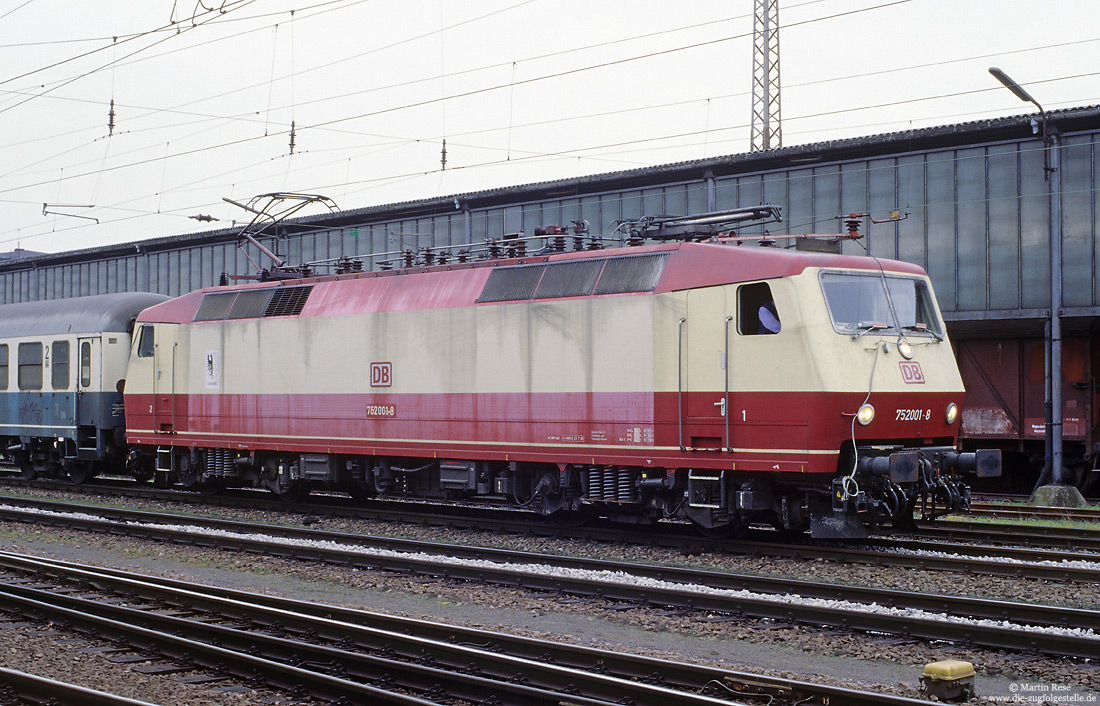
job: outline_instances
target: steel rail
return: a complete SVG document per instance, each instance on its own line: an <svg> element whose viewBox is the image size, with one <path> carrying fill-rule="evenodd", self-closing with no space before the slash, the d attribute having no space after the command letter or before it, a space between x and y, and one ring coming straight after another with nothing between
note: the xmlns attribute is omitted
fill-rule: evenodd
<svg viewBox="0 0 1100 706"><path fill-rule="evenodd" d="M857 706L887 705L904 706L927 703L910 698L713 667L587 647L578 645L369 611L200 584L101 567L91 567L67 561L0 552L0 563L16 570L31 571L51 576L102 581L105 577L176 589L307 616L320 616L336 621L396 634L443 641L457 645L474 646L492 655L502 653L531 660L546 661L576 669L606 673L623 679L644 680L686 690L704 691L718 682L736 690L748 688L799 702L809 699L825 700Z"/></svg>
<svg viewBox="0 0 1100 706"><path fill-rule="evenodd" d="M1009 524L1000 524L941 519L932 525L923 526L914 534L923 539L937 539L962 540L974 542L1004 542L1027 547L1056 547L1061 549L1092 552L1100 557L1100 528L1095 529Z"/></svg>
<svg viewBox="0 0 1100 706"><path fill-rule="evenodd" d="M314 614L310 615L207 594L197 586L191 589L173 588L162 584L119 577L109 580L91 570L82 575L99 588L136 594L147 600L205 613L194 618L164 614L142 607L125 606L19 584L0 586L0 594L8 604L41 612L47 610L61 619L101 631L118 631L120 625L142 625L140 633L126 633L126 639L147 643L148 648L172 659L196 661L193 643L218 645L220 649L262 658L275 665L295 664L312 673L328 673L355 684L390 677L399 688L423 691L430 685L448 697L480 703L490 694L507 703L537 706L560 706L563 699L578 706L605 706L627 698L639 706L662 706L669 703L704 706L728 706L730 701L662 686L490 651L437 639L405 635ZM292 689L300 673L288 678L274 665L261 671L263 680L285 690ZM212 616L249 622L253 630L209 622ZM192 645L178 652L178 643L154 635L186 636ZM266 631L311 636L309 641ZM317 637L330 643L317 645ZM388 655L367 654L361 649ZM356 694L352 688L344 696Z"/></svg>
<svg viewBox="0 0 1100 706"><path fill-rule="evenodd" d="M1086 554L1079 551L1067 551L1055 548L1041 548L983 544L962 543L948 544L941 541L929 541L896 537L875 537L865 540L861 540L860 544L883 550L893 550L897 549L918 552L925 551L942 553L981 560L994 556L1006 560L1028 563L1029 569L1035 563L1045 562L1057 567L1059 562L1064 563L1082 562L1093 564L1092 568L1085 571L1091 573L1094 581L1100 574L1100 554Z"/></svg>
<svg viewBox="0 0 1100 706"><path fill-rule="evenodd" d="M1100 568L1093 566L1075 566L1076 561L1100 564L1100 554L1093 557L1075 552L967 544L946 544L941 541L925 542L889 537L860 540L860 544L877 550L831 546L816 543L786 544L773 541L735 540L709 540L696 535L680 533L675 526L660 526L642 534L634 528L591 526L572 528L534 522L528 514L521 511L494 511L481 508L460 508L466 512L457 515L439 514L433 504L431 513L411 512L405 503L382 501L397 507L387 519L403 519L438 526L471 528L547 536L564 536L578 540L611 542L628 541L653 546L706 549L739 555L762 556L802 560L821 560L991 575L1086 582L1100 582ZM31 508L60 508L69 512L93 511L123 521L165 522L164 515L150 512L97 507L33 498L3 498L2 503ZM235 523L223 520L187 518L186 522L235 531ZM278 528L284 533L317 531ZM520 515L523 519L499 519L500 514L506 517ZM276 509L287 509L286 503L276 502ZM895 553L891 549L929 553ZM320 513L324 508L313 506Z"/></svg>
<svg viewBox="0 0 1100 706"><path fill-rule="evenodd" d="M422 575L515 586L646 604L681 607L873 632L885 632L932 640L960 640L995 649L1026 649L1067 656L1091 657L1100 652L1100 636L1061 634L993 624L868 611L856 605L840 606L801 603L754 594L743 595L721 585L724 574L615 564L593 560L560 557L372 537L229 523L253 535L210 533L151 525L130 525L93 518L31 514L32 521L63 526L72 524L91 530L217 548L344 565L369 570L381 569ZM626 571L636 584L639 572L659 572L659 576L680 577L681 584L659 578L665 584L637 586L614 577L573 576L561 571L580 566L599 571ZM332 542L334 537L343 537L343 545L272 543L270 536L255 536L257 532ZM540 573L522 569L522 563L557 564L557 571ZM455 562L451 556L432 556L413 552L449 552L482 562ZM1003 616L1025 608L1019 603L1002 603ZM20 517L22 512L0 507L0 516ZM389 555L379 550L384 547L400 553ZM1081 611L1077 616L1083 619L1090 612ZM703 587L688 584L718 583ZM936 597L949 602L951 597Z"/></svg>
<svg viewBox="0 0 1100 706"><path fill-rule="evenodd" d="M0 699L5 704L14 703L7 698L14 697L26 702L41 704L80 704L84 706L158 706L152 703L120 696L7 668L0 667Z"/></svg>
<svg viewBox="0 0 1100 706"><path fill-rule="evenodd" d="M1005 505L997 503L990 503L976 502L971 505L970 514L997 517L1030 517L1060 520L1074 520L1090 522L1100 522L1100 508L1093 506L1082 508L1070 508L1018 505Z"/></svg>
<svg viewBox="0 0 1100 706"><path fill-rule="evenodd" d="M313 495L314 502L289 504L270 497L266 491L238 489L217 495L199 495L194 492L137 487L131 480L79 485L79 492L114 497L119 495L173 503L214 505L313 516L327 516L532 535L593 541L622 542L682 549L706 548L730 553L795 558L822 558L834 561L860 561L857 555L838 553L811 541L796 546L779 542L772 531L752 530L746 540L717 540L702 537L685 524L664 521L646 531L598 521L577 528L560 525L529 511L487 506L438 505L433 503L372 499L364 505L350 505L343 496ZM1000 525L943 519L933 524L922 524L917 534L937 543L913 548L975 556L965 545L945 546L941 539L954 537L965 542L996 542L999 537L1012 536L1014 543L1030 547L1054 547L1097 552L1100 563L1100 530L1011 525L1007 530ZM63 481L29 481L0 477L0 484L39 488L72 490L72 485ZM1095 581L1098 577L1090 571L1065 574L1050 569L1044 578ZM1018 560L1030 561L1082 560L1079 551L1061 556L1017 555ZM968 568L969 572L1016 576L1022 573L1003 566L988 571L983 567ZM923 569L958 570L959 566L923 563L912 566ZM896 538L880 534L879 547L884 548ZM974 528L966 533L950 531L964 525ZM992 528L983 537L980 527ZM1073 542L1075 536L1083 537L1085 541ZM870 563L884 563L880 557ZM1006 550L986 550L1002 553Z"/></svg>
<svg viewBox="0 0 1100 706"><path fill-rule="evenodd" d="M1041 549L932 542L885 537L860 540L861 545L875 549L820 546L816 544L755 543L744 541L728 541L711 544L712 548L733 554L777 557L806 560L822 559L840 562L982 574L1046 579L1063 581L1100 582L1100 554L1094 557L1076 552L1061 552ZM122 523L178 524L236 533L255 532L257 526L235 521L114 508L107 508L40 499L3 498L0 505L69 513L96 513L101 517ZM369 541L374 545L400 551L422 551L425 546L437 549L443 547L463 558L487 558L508 550L448 545L437 543L282 526L263 525L263 532L270 536L360 544ZM614 532L607 536L594 534L589 539L603 538L608 541L620 535ZM0 518L7 512L0 506ZM48 515L37 521L48 522ZM895 548L911 553L896 553Z"/></svg>
<svg viewBox="0 0 1100 706"><path fill-rule="evenodd" d="M123 640L130 644L187 661L204 669L220 672L228 671L248 681L261 677L272 687L290 691L305 686L311 693L332 699L351 698L371 703L394 704L401 706L431 706L434 702L339 678L286 664L280 664L242 652L113 619L97 616L87 610L66 608L62 603L72 603L72 597L18 586L4 585L0 589L6 608L35 613L93 633L102 638ZM153 614L147 611L138 611L137 621L148 622ZM93 606L97 602L85 601Z"/></svg>
<svg viewBox="0 0 1100 706"><path fill-rule="evenodd" d="M433 553L458 558L482 560L515 566L534 564L593 572L617 572L655 581L687 585L699 585L726 591L743 591L771 595L797 595L801 597L925 611L959 617L990 620L1010 620L1041 626L1089 629L1100 632L1100 611L972 597L939 594L717 571L642 564L495 549L462 547L457 545L306 530L304 534L287 528L258 529L252 525L252 534L263 530L267 535L338 544L346 547L380 548L412 554ZM344 562L340 549L326 559L332 563ZM325 559L329 550L318 549L305 552ZM236 524L234 532L243 532L247 529ZM294 552L290 558L300 558L302 552ZM282 549L273 549L272 553L283 554Z"/></svg>
<svg viewBox="0 0 1100 706"><path fill-rule="evenodd" d="M512 565L539 564L565 569L617 572L668 583L704 585L716 589L777 595L796 594L803 597L913 609L964 617L994 620L1014 620L1039 625L1100 630L1100 611L936 594L744 574L622 562L490 548L469 547L450 544L286 527L260 526L232 521L203 518L182 518L138 511L108 509L100 513L105 517L124 522L188 525L238 534L263 534L267 538L280 538L410 553L434 553L462 559L483 560ZM284 553L280 547L266 550L275 553ZM100 531L114 531L112 527L99 527ZM340 563L339 548L334 563ZM320 555L327 550L311 550Z"/></svg>

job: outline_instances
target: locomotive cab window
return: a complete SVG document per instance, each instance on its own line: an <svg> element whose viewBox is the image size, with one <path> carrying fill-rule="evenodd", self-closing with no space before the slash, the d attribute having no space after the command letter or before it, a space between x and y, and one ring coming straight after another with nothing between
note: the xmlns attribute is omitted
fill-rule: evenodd
<svg viewBox="0 0 1100 706"><path fill-rule="evenodd" d="M142 325L140 330L137 351L138 358L146 358L153 357L155 348L154 329L153 325Z"/></svg>
<svg viewBox="0 0 1100 706"><path fill-rule="evenodd" d="M5 390L8 388L9 368L9 349L7 344L0 345L0 390Z"/></svg>
<svg viewBox="0 0 1100 706"><path fill-rule="evenodd" d="M52 389L57 390L64 390L69 387L70 375L70 370L69 341L54 341L52 345L51 382Z"/></svg>
<svg viewBox="0 0 1100 706"><path fill-rule="evenodd" d="M766 282L757 283L744 285L738 288L738 332L743 335L773 335L779 333L781 329L781 321L769 286Z"/></svg>
<svg viewBox="0 0 1100 706"><path fill-rule="evenodd" d="M924 281L910 277L890 276L870 272L866 273L821 273L821 283L834 328L839 333L852 334L873 331L903 332L907 334L929 334L942 338L942 328L929 291Z"/></svg>
<svg viewBox="0 0 1100 706"><path fill-rule="evenodd" d="M41 390L43 383L43 345L39 342L34 343L20 343L18 349L18 385L20 390Z"/></svg>
<svg viewBox="0 0 1100 706"><path fill-rule="evenodd" d="M937 336L943 336L931 294L923 281L908 278L894 277L887 277L887 285L899 324L906 332L931 333Z"/></svg>

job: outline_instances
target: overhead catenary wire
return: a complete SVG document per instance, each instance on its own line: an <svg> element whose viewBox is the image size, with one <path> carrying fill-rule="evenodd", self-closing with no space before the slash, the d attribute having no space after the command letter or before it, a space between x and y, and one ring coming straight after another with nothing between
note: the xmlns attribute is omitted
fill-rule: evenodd
<svg viewBox="0 0 1100 706"><path fill-rule="evenodd" d="M111 44L103 46L18 74L0 80L0 86L34 75L65 64L85 58L98 53L113 49L119 38L117 36L109 37ZM173 22L153 29L122 37L121 42L126 43L144 38L164 31L177 29ZM231 0L230 5L251 4L257 0ZM73 78L82 78L89 73L84 72ZM114 65L114 60L99 69ZM209 14L216 11L208 10L203 14ZM161 43L157 41L154 46ZM129 54L125 59L134 54ZM232 10L223 10L227 12Z"/></svg>
<svg viewBox="0 0 1100 706"><path fill-rule="evenodd" d="M390 175L335 184L317 185L308 187L312 190L324 190L330 188L345 188L355 185L368 185L372 184L376 186L386 182L398 182L411 180L432 173L433 170L426 170L394 175ZM169 215L175 214L186 218L184 212L192 212L196 209L209 207L212 203L205 202L158 213ZM464 170L505 164L507 160L495 160L456 167L455 170ZM51 227L51 232L27 235L20 230L16 231L9 230L8 233L17 232L23 240L49 234L54 232L58 232L56 228ZM543 155L539 154L523 158L527 160L545 158L552 155ZM15 238L0 239L0 243L14 242ZM65 228L66 231L89 226L80 225L72 227ZM58 185L67 178L62 174L56 181ZM150 211L134 211L146 215L152 215ZM922 204L915 207L925 207L936 204ZM349 192L353 194L365 190L359 189ZM985 158L979 155L971 159ZM236 170L230 170L226 173L236 173ZM365 188L375 188L373 185ZM1031 196L1041 195L1037 193ZM746 129L747 126L740 126Z"/></svg>
<svg viewBox="0 0 1100 706"><path fill-rule="evenodd" d="M111 61L48 88L44 88L42 92L33 94L18 102L0 109L0 114L10 111L54 91L113 66L120 60L112 59ZM128 54L124 58L142 53L152 47L174 39L176 35L172 35L160 39L148 46L141 47ZM259 0L236 0L236 3L250 4ZM190 31L202 25L198 24L181 31ZM0 86L8 82L13 79L0 80Z"/></svg>
<svg viewBox="0 0 1100 706"><path fill-rule="evenodd" d="M530 78L519 83L526 84L572 75L581 72L669 54L724 42L733 39L751 36L751 31L747 33L694 43L690 45L641 54ZM316 129L330 126L337 123L365 118L413 108L497 90L512 86L509 82L437 98L432 98L417 102L321 122L302 127L302 129ZM875 9L906 3L911 0L896 0L884 4L831 15L795 23L792 26L842 17ZM241 144L239 140L229 144Z"/></svg>
<svg viewBox="0 0 1100 706"><path fill-rule="evenodd" d="M641 145L658 141L662 141L702 135L705 131L695 130L573 148L552 152L538 152L539 157L564 156L571 156L598 149L606 149L631 145ZM804 120L843 114L865 109L899 105L941 99L943 95L937 94L932 96L928 96L867 106L855 106L801 116L787 117L788 121ZM289 130L266 136L252 136L217 144L176 152L164 158L175 158L192 155L256 141L275 136L289 136ZM101 171L116 171L158 161L163 157L154 157L69 176L65 179L73 179L97 174ZM1 194L30 187L53 184L55 180L51 179L34 183L0 189ZM707 132L736 130L748 128L744 123L739 125L711 128ZM954 96L972 94L998 90L996 87L948 94ZM1077 76L1052 79L1048 81L1068 80L1082 76L1100 75L1100 71ZM428 173L434 170L423 170L417 173ZM1034 81L1034 85L1045 81ZM484 166L476 164L472 166ZM495 164L500 162L489 162Z"/></svg>
<svg viewBox="0 0 1100 706"><path fill-rule="evenodd" d="M563 157L567 155L583 154L587 158L597 157L600 152L605 156L616 153L621 153L622 148L654 146L672 143L679 139L691 139L693 135L701 137L704 142L708 139L713 140L724 133L729 134L735 133L740 127L736 125L717 125L713 130L695 131L668 131L664 134L654 135L643 139L627 140L612 142L595 141L591 144L581 145L572 150L550 151L544 151L540 154L545 158ZM231 147L242 142L235 140L224 140L209 146L211 151ZM410 170L394 174L384 175L380 181L402 179L409 175L419 173ZM499 164L499 160L481 160L475 159L470 161L470 168L476 168L480 166L492 166ZM569 116L571 117L533 122L530 124L549 124L571 120L583 120L585 116ZM200 148L195 150L187 150L167 155L171 159L175 159L192 154L202 154L204 150ZM810 116L804 116L803 120L815 119L845 111L819 111ZM855 105L849 103L848 111L888 105L898 104L898 102L884 103L877 103L873 106ZM447 135L449 147L463 144L458 132L453 135ZM80 178L79 169L71 169L71 161L66 170L67 178ZM304 125L298 124L299 130L306 129L321 129L315 125ZM409 144L414 138L395 135L390 137L403 139ZM496 148L490 145L476 145L478 149L492 150ZM928 96L916 100L936 100L939 96ZM431 137L421 137L416 138L425 141L431 141ZM531 154L531 149L525 152L521 150L517 154ZM135 160L132 164L139 165L145 161ZM487 128L478 132L489 132L494 128ZM1064 76L1049 80L1065 80ZM372 179L369 183L379 183L379 180ZM354 135L362 131L347 131ZM947 94L949 95L967 95L968 93ZM116 151L112 149L112 154L118 157ZM522 126L517 123L513 128L518 128ZM346 165L341 171L348 172ZM448 163L448 169L452 169L452 164ZM287 133L284 129L283 133L285 139ZM635 110L638 108L631 108L623 110ZM162 140L159 144L163 145L166 141ZM904 101L904 103L911 103L914 101ZM300 75L297 71L292 75ZM122 169L128 165L121 165ZM173 140L173 146L177 143ZM393 110L402 109L398 107Z"/></svg>
<svg viewBox="0 0 1100 706"><path fill-rule="evenodd" d="M532 62L571 53L576 53L617 44L651 38L677 32L751 17L751 13L727 18L618 39L604 41L575 48L539 54L517 60L521 62ZM440 31L453 29L529 4L535 0L524 1L493 12L487 13L446 26L439 30L424 33L381 46L345 59L326 63L303 70L302 74L329 68L339 63L379 52L433 35ZM499 67L507 64L490 64L437 76L430 76L329 97L321 100L330 100L383 90L408 86L418 83L445 79ZM206 101L258 87L263 84L253 83L227 92L206 97L198 101L191 101L183 105ZM877 6L791 24L792 27L830 19L885 6ZM826 0L811 0L792 7L816 4ZM752 36L749 32L729 37L734 39ZM911 0L896 0L886 6L903 3ZM168 112L172 109L148 109L152 111Z"/></svg>
<svg viewBox="0 0 1100 706"><path fill-rule="evenodd" d="M1048 45L1009 52L1005 52L996 54L986 54L943 61L926 63L908 67L900 67L892 69L886 69L849 75L787 85L789 89L813 85L825 82L831 82L891 73L895 73L901 71L934 66L939 66L962 61L977 59L987 59L996 56L1003 56L1010 53L1013 54L1029 51L1034 51L1051 48L1055 46L1066 46L1088 42L1100 41L1100 37L1094 39L1084 40L1069 43L1063 42L1056 45ZM675 28L658 33L654 33L616 40L611 40L593 45L587 45L583 47L538 55L534 57L529 57L523 61L538 59L559 55L576 51L584 51L591 48L629 41L643 37L647 37L669 32L678 31L685 28ZM392 83L387 85L364 90L338 96L328 96L318 100L321 101L332 100L345 97L403 86L432 79L431 77L427 77L398 83ZM130 106L135 108L147 110L151 112L178 112L182 114L193 115L203 115L190 112L179 111L178 109L162 109L144 108L140 106ZM222 118L227 119L238 119L247 120L249 114L240 114L233 116L217 116L207 115L201 117L212 119ZM489 65L463 71L446 74L446 76L455 76L475 71L480 71L493 66ZM711 23L704 23L688 26L691 27L696 27L708 24L728 21L733 18L726 18L722 20L717 20ZM811 2L801 4L805 5L817 3L824 0L812 0ZM717 98L728 97L732 95L744 95L744 92L736 94L730 94ZM200 102L209 98L205 98L198 101L191 101L190 103ZM509 87L514 89L513 82L509 82ZM391 44L379 49L395 46ZM246 87L242 89L235 90L245 90L250 87ZM333 62L325 66L331 66ZM681 101L680 103L687 102L692 101ZM818 18L821 19L830 19L828 18Z"/></svg>

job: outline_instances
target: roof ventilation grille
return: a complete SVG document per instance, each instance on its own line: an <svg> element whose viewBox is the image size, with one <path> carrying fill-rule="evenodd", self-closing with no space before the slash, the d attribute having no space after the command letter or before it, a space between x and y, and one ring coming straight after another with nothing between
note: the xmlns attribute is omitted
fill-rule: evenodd
<svg viewBox="0 0 1100 706"><path fill-rule="evenodd" d="M302 311L313 287L309 286L278 287L273 294L263 313L263 317L286 316L299 315Z"/></svg>

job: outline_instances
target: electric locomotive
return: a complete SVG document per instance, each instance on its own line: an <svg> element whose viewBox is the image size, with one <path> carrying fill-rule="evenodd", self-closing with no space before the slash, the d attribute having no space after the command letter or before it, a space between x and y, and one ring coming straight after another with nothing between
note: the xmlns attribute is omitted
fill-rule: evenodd
<svg viewBox="0 0 1100 706"><path fill-rule="evenodd" d="M366 496L485 499L578 521L594 514L634 523L685 517L706 533L735 533L755 521L821 536L862 536L869 525L911 523L916 506L928 517L968 506L969 492L961 474L999 475L999 451L957 452L963 386L927 274L916 265L876 258L775 247L718 229L778 209L763 207L687 219L644 219L626 224L631 246L604 249L576 223L573 252L557 227L535 234L543 249L528 252L531 237L491 242L483 260L438 249L406 267L323 276L272 268L258 282L206 288L148 308L138 318L126 384L126 422L133 473L194 486L214 484L263 486L291 500L321 486Z"/></svg>

